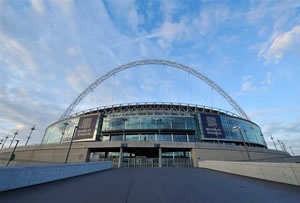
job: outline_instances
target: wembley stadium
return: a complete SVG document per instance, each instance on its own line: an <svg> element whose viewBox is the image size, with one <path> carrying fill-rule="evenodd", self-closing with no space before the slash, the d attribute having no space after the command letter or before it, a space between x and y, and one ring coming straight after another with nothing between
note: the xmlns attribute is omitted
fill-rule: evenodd
<svg viewBox="0 0 300 203"><path fill-rule="evenodd" d="M115 167L192 167L200 160L225 160L230 161L247 160L264 160L274 158L289 157L289 153L268 149L260 127L250 119L242 109L222 88L202 74L187 66L170 61L160 60L142 60L119 66L98 79L83 91L69 106L58 121L48 126L43 137L41 144L23 147L17 147L15 165L22 164L80 162L112 160ZM133 103L113 105L94 108L75 113L73 113L75 108L83 98L104 81L116 73L130 68L151 64L165 65L185 71L195 76L217 91L232 106L236 113L213 107L179 103ZM9 157L9 150L4 149L0 154L0 158Z"/></svg>

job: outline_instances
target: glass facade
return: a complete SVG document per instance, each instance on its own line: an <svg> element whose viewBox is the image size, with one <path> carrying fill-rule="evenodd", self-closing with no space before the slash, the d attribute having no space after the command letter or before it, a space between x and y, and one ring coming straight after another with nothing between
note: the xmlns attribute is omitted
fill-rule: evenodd
<svg viewBox="0 0 300 203"><path fill-rule="evenodd" d="M161 117L155 116L142 116L140 117L107 117L103 119L103 122L102 131L107 131L130 130L137 130L158 129L191 130L195 130L196 126L195 123L195 119L192 117L175 117L159 116Z"/></svg>
<svg viewBox="0 0 300 203"><path fill-rule="evenodd" d="M220 116L222 123L223 128L226 136L226 140L238 141L242 141L241 135L239 130L232 130L234 129L232 128L237 126L241 128L243 135L244 138L246 142L262 144L260 145L266 145L265 141L262 134L261 129L256 125L250 122L239 119L233 118L234 117L225 116L221 115L223 116Z"/></svg>
<svg viewBox="0 0 300 203"><path fill-rule="evenodd" d="M45 133L44 138L42 142L42 144L48 144L55 143L66 142L70 141L73 134L74 129L77 124L78 126L79 118L74 118L72 119L66 120L55 124L47 128L47 129Z"/></svg>
<svg viewBox="0 0 300 203"><path fill-rule="evenodd" d="M242 131L245 141L249 143L257 144L266 146L260 127L253 123L245 120L225 115L205 113L198 113L194 116L159 115L153 113L152 115L129 116L115 117L108 116L101 119L96 130L100 136L96 139L103 142L116 141L151 141L174 142L214 142L218 139L227 143L242 143L242 138L239 130L233 130L233 127L240 127ZM70 141L75 127L79 123L79 118L73 118L55 124L47 128L42 144L46 144L57 143Z"/></svg>

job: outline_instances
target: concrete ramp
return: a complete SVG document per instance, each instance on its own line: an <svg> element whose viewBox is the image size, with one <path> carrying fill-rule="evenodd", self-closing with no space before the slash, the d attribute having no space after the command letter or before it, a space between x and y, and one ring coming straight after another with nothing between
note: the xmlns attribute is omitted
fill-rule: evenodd
<svg viewBox="0 0 300 203"><path fill-rule="evenodd" d="M0 193L0 202L93 202L129 202L133 203L162 202L182 202L186 203L191 202L256 202L299 202L300 198L300 188L296 186L238 176L206 169L194 168L123 168L119 169L113 169L63 180Z"/></svg>

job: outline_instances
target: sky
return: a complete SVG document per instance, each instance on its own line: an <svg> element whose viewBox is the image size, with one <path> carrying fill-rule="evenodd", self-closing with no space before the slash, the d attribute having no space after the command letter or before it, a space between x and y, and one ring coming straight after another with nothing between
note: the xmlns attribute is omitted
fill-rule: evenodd
<svg viewBox="0 0 300 203"><path fill-rule="evenodd" d="M21 146L25 143L31 127L36 127L29 144L39 144L47 126L58 120L64 111L79 94L96 79L116 67L133 61L147 59L164 59L186 65L202 73L224 89L242 108L253 122L257 123L261 128L269 148L274 148L270 135L284 142L289 152L291 146L294 153L300 155L300 96L299 91L300 79L300 1L296 0L229 1L159 0L140 1L128 0L91 0L87 1L57 0L46 1L38 0L0 0L0 140L9 134L11 140L13 133L17 130ZM115 104L137 102L177 102L211 106L235 112L225 99L199 79L183 71L160 65L149 65L132 68L114 75L102 83L76 106L75 112L94 107ZM6 145L11 144L9 139Z"/></svg>

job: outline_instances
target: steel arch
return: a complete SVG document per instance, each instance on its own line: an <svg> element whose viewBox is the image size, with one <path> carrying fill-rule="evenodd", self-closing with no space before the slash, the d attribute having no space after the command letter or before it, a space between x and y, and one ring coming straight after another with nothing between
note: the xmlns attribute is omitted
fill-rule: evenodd
<svg viewBox="0 0 300 203"><path fill-rule="evenodd" d="M158 59L147 59L149 60L144 60L134 61L130 63L119 66L115 68L99 78L84 90L69 106L64 112L60 119L62 120L69 117L72 112L84 97L88 95L91 91L104 81L115 74L124 70L138 66L154 64L155 65L164 65L182 70L191 74L198 78L217 91L220 95L224 97L227 101L237 112L240 116L248 120L249 120L248 116L247 115L242 109L224 90L214 82L199 72L187 66L170 61Z"/></svg>

